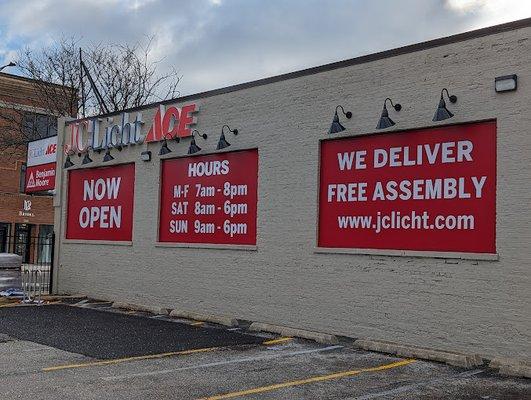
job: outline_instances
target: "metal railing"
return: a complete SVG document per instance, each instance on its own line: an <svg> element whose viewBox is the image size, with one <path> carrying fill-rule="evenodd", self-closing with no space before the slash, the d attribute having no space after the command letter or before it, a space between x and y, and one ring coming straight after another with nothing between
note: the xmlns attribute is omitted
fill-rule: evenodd
<svg viewBox="0 0 531 400"><path fill-rule="evenodd" d="M18 254L22 260L20 267L21 288L23 293L23 301L40 304L42 301L42 296L51 294L52 286L53 269L54 247L54 232L47 235L32 236L18 235L0 237L1 243L0 242L1 250L6 253Z"/></svg>

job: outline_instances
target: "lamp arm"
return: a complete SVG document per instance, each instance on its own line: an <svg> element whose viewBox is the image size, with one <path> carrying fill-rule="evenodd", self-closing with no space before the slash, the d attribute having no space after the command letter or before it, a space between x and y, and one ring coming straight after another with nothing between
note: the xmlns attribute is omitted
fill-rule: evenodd
<svg viewBox="0 0 531 400"><path fill-rule="evenodd" d="M446 91L447 96L451 103L456 103L457 99L457 96L453 95L450 95L448 90L446 89L448 88L443 88L441 91L441 99L443 99L443 93Z"/></svg>
<svg viewBox="0 0 531 400"><path fill-rule="evenodd" d="M173 139L174 140L178 143L180 142L180 137L178 136L176 136L172 138L169 132L163 135L163 140L167 141L168 139L171 140Z"/></svg>
<svg viewBox="0 0 531 400"><path fill-rule="evenodd" d="M337 114L338 109L341 109L343 113L346 117L348 119L350 119L352 116L352 112L348 111L345 111L345 110L342 105L338 105L335 110L335 114Z"/></svg>
<svg viewBox="0 0 531 400"><path fill-rule="evenodd" d="M393 103L392 99L388 97L384 100L384 104L383 106L384 110L386 107L386 101L387 103L388 99L391 105L397 112L401 110L402 107L401 104L397 103Z"/></svg>
<svg viewBox="0 0 531 400"><path fill-rule="evenodd" d="M239 134L238 133L238 129L231 129L226 123L222 128L222 133L224 132L225 126L229 131L229 132L233 133L235 135Z"/></svg>
<svg viewBox="0 0 531 400"><path fill-rule="evenodd" d="M206 135L208 134L201 134L198 130L194 129L191 133L192 136L195 136L196 133L204 139L206 140L208 136Z"/></svg>
<svg viewBox="0 0 531 400"><path fill-rule="evenodd" d="M346 112L343 106L342 105L338 105L338 107L337 105L335 111L337 114L338 109L341 109L344 115L346 115Z"/></svg>

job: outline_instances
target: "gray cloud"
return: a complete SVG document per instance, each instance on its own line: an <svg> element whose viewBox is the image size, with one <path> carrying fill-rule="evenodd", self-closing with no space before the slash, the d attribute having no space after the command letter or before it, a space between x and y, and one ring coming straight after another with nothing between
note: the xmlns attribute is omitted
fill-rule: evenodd
<svg viewBox="0 0 531 400"><path fill-rule="evenodd" d="M62 34L81 36L88 42L134 42L155 34L153 57L162 60L160 67L165 70L173 67L181 72L183 78L180 90L184 94L220 87L344 59L430 39L509 20L531 16L531 7L518 0L495 1L473 0L404 0L397 2L382 0L337 0L333 1L313 0L199 0L181 1L159 0L25 0L3 0L0 4L0 63L13 56L21 46L37 47Z"/></svg>

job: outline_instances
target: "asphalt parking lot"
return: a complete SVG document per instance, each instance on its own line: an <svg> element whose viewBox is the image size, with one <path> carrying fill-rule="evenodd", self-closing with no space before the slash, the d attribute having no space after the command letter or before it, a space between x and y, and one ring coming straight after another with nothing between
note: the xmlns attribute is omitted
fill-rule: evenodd
<svg viewBox="0 0 531 400"><path fill-rule="evenodd" d="M112 309L107 303L86 303L75 306L63 305L0 307L0 396L6 399L55 399L59 398L78 399L311 399L531 399L531 388L528 380L502 377L484 369L465 370L441 364L412 359L404 359L355 349L348 341L335 345L323 345L308 341L247 332L241 328L227 328L204 323Z"/></svg>

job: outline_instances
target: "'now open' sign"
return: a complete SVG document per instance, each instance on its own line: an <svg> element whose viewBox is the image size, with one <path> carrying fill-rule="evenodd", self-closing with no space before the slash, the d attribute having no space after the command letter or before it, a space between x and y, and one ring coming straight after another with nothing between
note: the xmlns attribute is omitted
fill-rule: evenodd
<svg viewBox="0 0 531 400"><path fill-rule="evenodd" d="M132 241L133 204L135 171L133 163L115 166L80 170L69 170L69 184L66 239Z"/></svg>

